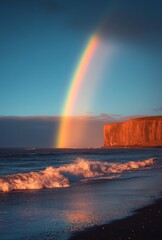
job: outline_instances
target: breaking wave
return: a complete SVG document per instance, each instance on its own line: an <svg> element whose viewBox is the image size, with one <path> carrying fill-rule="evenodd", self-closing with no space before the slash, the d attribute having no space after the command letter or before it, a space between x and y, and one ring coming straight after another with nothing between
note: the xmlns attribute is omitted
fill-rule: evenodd
<svg viewBox="0 0 162 240"><path fill-rule="evenodd" d="M142 169L152 166L155 162L155 158L151 158L146 160L140 161L134 162L136 161L132 161L125 163L111 163L98 161L94 161L86 160L82 158L78 158L75 162L70 164L61 166L57 168L53 167L48 167L44 170L38 172L20 173L11 175L7 175L0 177L0 191L6 192L14 190L29 190L47 188L59 188L66 187L70 186L70 176L68 179L67 175L69 174L73 176L79 176L84 179L93 178L104 176L107 176L115 174L120 174L127 171L133 171L138 169Z"/></svg>

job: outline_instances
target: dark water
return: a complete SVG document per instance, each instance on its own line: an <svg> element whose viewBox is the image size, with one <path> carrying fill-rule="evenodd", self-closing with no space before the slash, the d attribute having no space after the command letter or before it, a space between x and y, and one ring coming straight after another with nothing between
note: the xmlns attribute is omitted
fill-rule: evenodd
<svg viewBox="0 0 162 240"><path fill-rule="evenodd" d="M71 233L84 228L109 222L115 219L121 218L131 214L133 210L149 203L160 196L159 195L162 190L162 149L159 148L155 149L114 149L110 150L102 149L64 149L60 150L56 149L0 149L0 239L28 239L32 240L37 239L68 239Z"/></svg>

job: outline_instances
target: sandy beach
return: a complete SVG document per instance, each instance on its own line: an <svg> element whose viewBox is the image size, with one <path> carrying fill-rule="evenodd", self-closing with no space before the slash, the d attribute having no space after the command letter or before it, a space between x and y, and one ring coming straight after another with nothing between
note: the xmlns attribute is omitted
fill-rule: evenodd
<svg viewBox="0 0 162 240"><path fill-rule="evenodd" d="M127 218L115 221L109 224L99 226L92 228L90 228L84 231L75 234L69 239L72 240L92 240L90 239L97 240L124 240L128 239L133 240L161 240L162 238L162 198L150 205L140 209L135 212L135 214Z"/></svg>

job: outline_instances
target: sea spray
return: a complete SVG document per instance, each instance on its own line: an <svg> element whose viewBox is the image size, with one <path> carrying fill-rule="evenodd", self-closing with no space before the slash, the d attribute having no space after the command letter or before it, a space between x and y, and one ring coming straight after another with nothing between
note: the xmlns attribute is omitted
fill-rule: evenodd
<svg viewBox="0 0 162 240"><path fill-rule="evenodd" d="M6 192L14 190L29 190L47 188L59 188L66 187L70 186L70 179L65 175L69 174L82 177L83 179L96 177L105 176L122 173L128 171L133 171L138 169L142 169L152 166L155 162L155 158L152 158L141 161L132 161L125 163L112 163L97 161L87 160L83 158L78 158L75 162L67 165L62 166L57 168L53 167L48 167L44 170L38 172L20 173L11 175L7 175L0 177L0 191Z"/></svg>

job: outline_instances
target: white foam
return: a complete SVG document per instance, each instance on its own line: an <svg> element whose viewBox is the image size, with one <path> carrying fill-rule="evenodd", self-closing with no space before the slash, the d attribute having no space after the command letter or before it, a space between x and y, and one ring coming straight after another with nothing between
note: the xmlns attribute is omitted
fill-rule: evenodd
<svg viewBox="0 0 162 240"><path fill-rule="evenodd" d="M73 163L56 168L52 167L47 167L45 170L37 172L22 173L10 175L5 175L7 176L0 177L0 191L6 192L14 190L27 190L32 189L53 188L57 188L66 187L70 186L70 180L64 176L68 173L75 176L80 176L84 179L98 177L103 176L107 176L110 174L120 174L126 171L133 171L139 169L143 169L143 168L152 166L155 162L155 158L151 158L146 160L140 161L134 162L136 161L132 161L125 163L112 163L97 161L93 161L87 160L80 158Z"/></svg>

